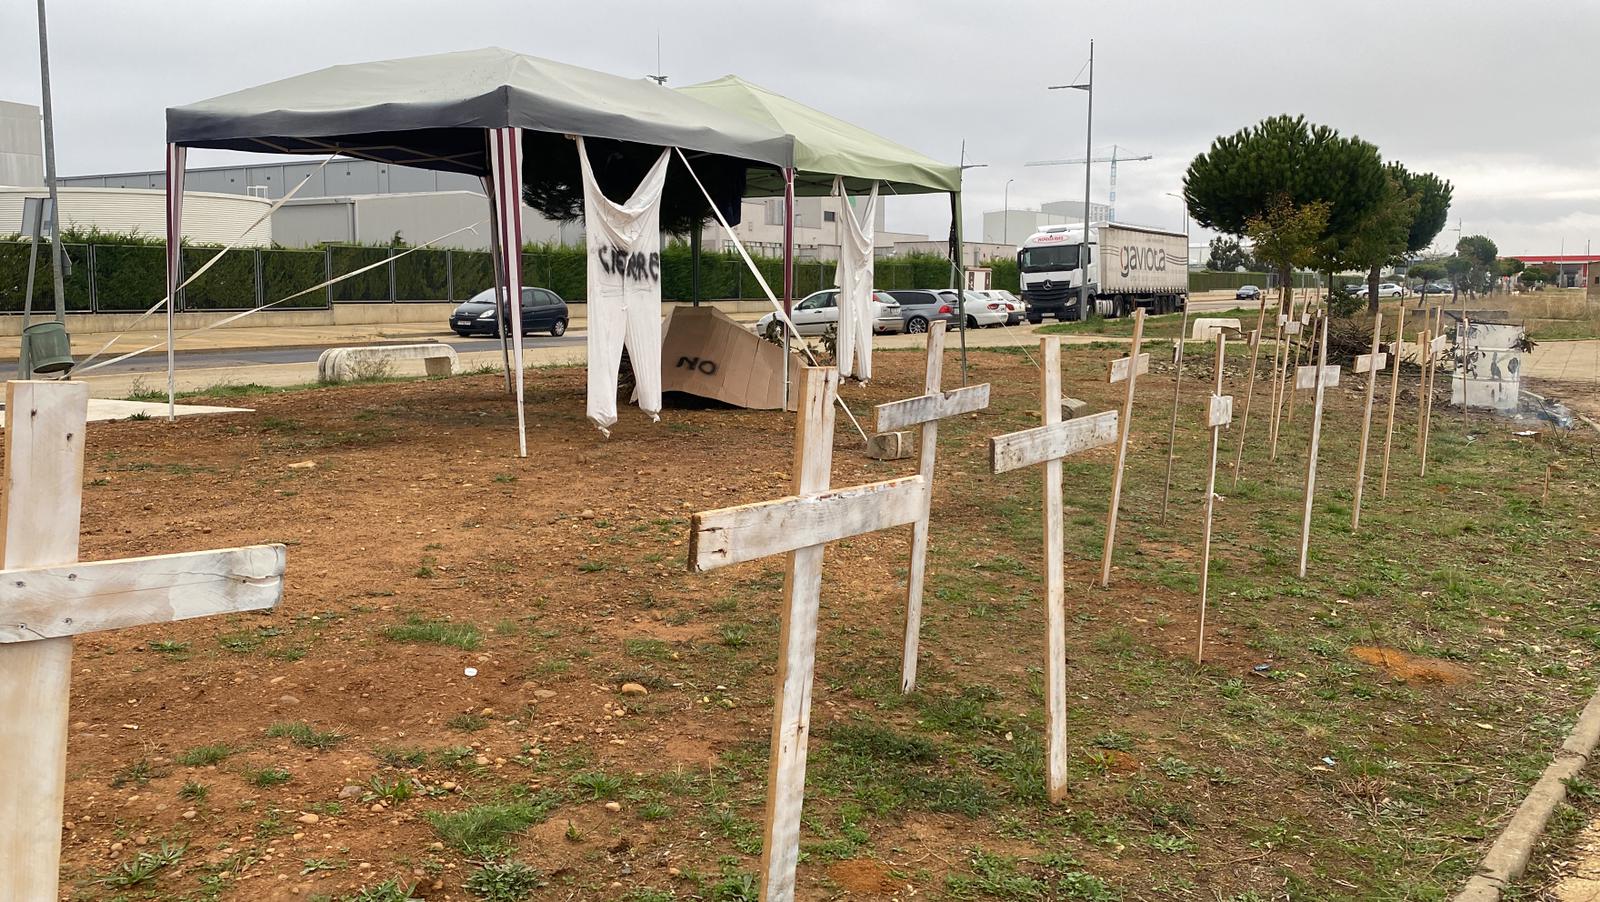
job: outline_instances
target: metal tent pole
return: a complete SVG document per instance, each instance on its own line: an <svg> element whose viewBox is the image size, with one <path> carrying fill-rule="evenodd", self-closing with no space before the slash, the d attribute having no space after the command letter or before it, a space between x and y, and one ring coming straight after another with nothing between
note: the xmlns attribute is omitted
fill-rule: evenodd
<svg viewBox="0 0 1600 902"><path fill-rule="evenodd" d="M792 324L792 312L794 281L793 275L794 244L795 171L792 167L783 170L784 184L783 263L783 307L785 318ZM790 328L784 330L784 394L786 409L789 403L791 358L790 347Z"/></svg>
<svg viewBox="0 0 1600 902"><path fill-rule="evenodd" d="M166 320L167 381L169 407L169 422L175 421L175 309L178 302L177 293L181 275L182 200L186 157L186 148L170 144L166 148L166 175L165 184L166 206L166 273L167 277ZM59 209L55 216L59 220Z"/></svg>
<svg viewBox="0 0 1600 902"><path fill-rule="evenodd" d="M45 175L52 213L51 235L53 268L53 290L57 322L65 323L64 254L60 236L62 215L59 203L56 172L52 93L50 84L45 0L38 0L37 9L40 58Z"/></svg>
<svg viewBox="0 0 1600 902"><path fill-rule="evenodd" d="M506 301L503 247L492 179L487 176L481 179L490 209L490 234L489 241L494 284L494 293L497 330L501 341L506 388L508 394L513 393L509 337L505 309L501 304Z"/></svg>
<svg viewBox="0 0 1600 902"><path fill-rule="evenodd" d="M702 289L702 275L701 271L702 253L702 220L697 220L694 224L690 237L691 261L691 304L696 307L700 305Z"/></svg>
<svg viewBox="0 0 1600 902"><path fill-rule="evenodd" d="M968 366L966 332L967 316L965 312L965 274L962 241L960 191L951 192L952 216L952 248L953 258L952 278L956 291L958 302L956 313L957 317L960 347L962 386L968 385Z"/></svg>

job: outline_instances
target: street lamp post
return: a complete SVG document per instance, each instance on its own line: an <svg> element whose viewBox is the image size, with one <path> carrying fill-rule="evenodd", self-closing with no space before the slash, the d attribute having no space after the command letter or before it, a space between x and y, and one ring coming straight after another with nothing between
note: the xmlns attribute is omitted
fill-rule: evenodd
<svg viewBox="0 0 1600 902"><path fill-rule="evenodd" d="M1003 202L1003 243L1009 245L1009 185L1015 180L1012 178L1007 180L1004 187Z"/></svg>
<svg viewBox="0 0 1600 902"><path fill-rule="evenodd" d="M53 112L49 70L45 0L38 0L37 8L41 78L42 110L46 181L52 214L50 239L52 244L54 302L57 322L65 323L64 256L60 235L62 212L59 204L55 166Z"/></svg>
<svg viewBox="0 0 1600 902"><path fill-rule="evenodd" d="M1080 245L1079 267L1080 271L1080 321L1087 319L1090 209L1090 200L1092 165L1093 82L1094 42L1091 38L1088 62L1088 80L1084 83L1048 86L1049 90L1068 89L1084 90L1088 96L1086 133L1085 174L1085 189L1083 229Z"/></svg>

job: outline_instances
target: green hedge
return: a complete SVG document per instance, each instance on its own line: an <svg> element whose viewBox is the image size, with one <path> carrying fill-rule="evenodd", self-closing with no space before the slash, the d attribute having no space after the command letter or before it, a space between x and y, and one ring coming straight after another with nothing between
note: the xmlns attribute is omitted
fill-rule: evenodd
<svg viewBox="0 0 1600 902"><path fill-rule="evenodd" d="M17 241L0 242L0 312L21 312L26 289L29 254L29 243ZM66 306L69 311L79 312L91 310L89 253L87 245L64 243L63 248L72 265L64 280ZM50 242L41 242L38 253L32 306L35 311L53 312L54 306L52 253Z"/></svg>
<svg viewBox="0 0 1600 902"><path fill-rule="evenodd" d="M308 250L275 248L260 250L263 295L266 303L274 303L326 280L326 256L322 250ZM319 308L327 306L327 290L320 289L277 304L275 309Z"/></svg>

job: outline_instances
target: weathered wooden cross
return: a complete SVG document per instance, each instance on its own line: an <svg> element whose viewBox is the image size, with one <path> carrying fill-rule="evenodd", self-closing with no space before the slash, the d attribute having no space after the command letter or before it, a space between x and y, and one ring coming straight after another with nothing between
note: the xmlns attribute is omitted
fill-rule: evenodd
<svg viewBox="0 0 1600 902"><path fill-rule="evenodd" d="M1447 339L1442 330L1443 306L1437 309L1435 324L1425 333L1425 340L1419 343L1419 348L1425 359L1424 366L1425 375L1421 385L1422 395L1420 402L1421 419L1419 441L1419 455L1420 459L1419 476L1426 477L1428 450L1431 437L1431 414L1433 406L1434 384L1439 354L1445 348Z"/></svg>
<svg viewBox="0 0 1600 902"><path fill-rule="evenodd" d="M1110 444L1118 439L1118 413L1111 411L1065 421L1061 420L1060 338L1051 336L1042 339L1042 426L991 438L991 468L996 474L1040 463L1044 468L1044 545L1047 625L1046 662L1046 778L1050 801L1059 803L1066 797L1070 762L1066 739L1066 629L1064 569L1064 533L1061 459L1072 454Z"/></svg>
<svg viewBox="0 0 1600 902"><path fill-rule="evenodd" d="M990 385L986 383L945 392L941 391L945 322L931 323L927 335L927 356L924 395L876 407L875 432L887 432L922 425L918 471L926 486L923 512L913 525L913 542L907 584L907 603L902 668L902 692L909 693L915 688L922 603L927 557L933 481L939 420L988 408Z"/></svg>
<svg viewBox="0 0 1600 902"><path fill-rule="evenodd" d="M1169 430L1169 442L1166 471L1159 522L1164 526L1168 513L1172 478L1175 461L1175 450L1176 428L1181 395L1181 386L1183 371L1184 345L1186 336L1188 307L1186 302L1174 350L1175 376L1172 415Z"/></svg>
<svg viewBox="0 0 1600 902"><path fill-rule="evenodd" d="M1280 364L1275 350L1274 390L1272 416L1269 428L1269 462L1276 460L1283 415L1283 405L1289 393L1289 374L1293 372L1296 361L1293 356L1303 343L1298 337L1302 333L1309 316L1303 313L1296 317L1279 314L1279 343L1282 347L1283 356Z"/></svg>
<svg viewBox="0 0 1600 902"><path fill-rule="evenodd" d="M1368 376L1365 397L1365 403L1359 447L1356 481L1352 509L1352 532L1358 532L1370 435L1371 419L1377 376L1387 362L1386 356L1380 349L1380 338L1382 313L1374 313L1373 334L1369 353L1357 356L1354 361L1354 372L1358 374L1365 372Z"/></svg>
<svg viewBox="0 0 1600 902"><path fill-rule="evenodd" d="M1319 355L1316 365L1299 366L1296 371L1295 389L1310 389L1314 391L1311 438L1304 498L1303 518L1298 569L1298 575L1302 578L1306 576L1311 522L1315 490L1325 389L1340 384L1340 367L1326 365L1327 350L1326 343L1327 318L1323 318L1320 323Z"/></svg>
<svg viewBox="0 0 1600 902"><path fill-rule="evenodd" d="M1403 308L1396 318L1395 342L1388 348L1391 368L1391 386L1386 429L1382 469L1380 480L1380 498L1386 499L1393 436L1398 394L1401 357L1404 343L1404 325L1406 317Z"/></svg>
<svg viewBox="0 0 1600 902"><path fill-rule="evenodd" d="M1232 480L1233 487L1237 488L1242 462L1242 457L1248 425L1260 347L1265 323L1266 305L1266 298L1263 292L1256 328L1247 336L1251 349L1251 357L1249 367L1249 373L1246 383L1246 395L1240 431L1237 440L1237 453ZM1276 365L1276 347L1275 349L1274 366Z"/></svg>
<svg viewBox="0 0 1600 902"><path fill-rule="evenodd" d="M5 476L0 531L0 761L8 777L0 797L0 899L56 900L64 797L72 637L82 633L274 607L281 598L285 546L268 545L77 564L88 390L84 382L12 381L6 387Z"/></svg>
<svg viewBox="0 0 1600 902"><path fill-rule="evenodd" d="M1213 390L1207 406L1207 425L1211 431L1211 440L1207 484L1200 581L1200 604L1196 662L1203 663L1204 644L1208 591L1209 564L1215 499L1216 470L1220 443L1220 430L1232 421L1233 397L1222 394L1226 335L1220 331L1216 337L1215 367Z"/></svg>
<svg viewBox="0 0 1600 902"><path fill-rule="evenodd" d="M692 517L688 567L699 572L782 553L788 556L781 624L761 869L761 898L770 902L787 902L794 899L824 549L827 543L875 531L915 523L925 516L927 484L920 475L829 491L838 375L836 368L802 367L793 469L793 495L780 499L697 513Z"/></svg>
<svg viewBox="0 0 1600 902"><path fill-rule="evenodd" d="M1148 372L1150 359L1148 354L1140 352L1145 313L1144 308L1135 310L1132 342L1128 356L1113 360L1109 369L1109 382L1113 384L1126 381L1126 389L1120 420L1107 526L1103 552L1100 585L1105 588L1109 585L1127 453L1132 424L1132 413L1137 377Z"/></svg>

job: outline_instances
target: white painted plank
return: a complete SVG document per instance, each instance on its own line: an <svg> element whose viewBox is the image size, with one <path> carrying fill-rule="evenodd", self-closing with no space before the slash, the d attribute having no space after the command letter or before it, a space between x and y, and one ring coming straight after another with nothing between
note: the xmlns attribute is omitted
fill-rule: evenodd
<svg viewBox="0 0 1600 902"><path fill-rule="evenodd" d="M936 420L974 412L989 407L990 385L986 383L942 392L937 392L876 406L875 432L885 432L900 430Z"/></svg>
<svg viewBox="0 0 1600 902"><path fill-rule="evenodd" d="M1126 386L1119 424L1116 460L1114 464L1110 499L1102 560L1101 587L1108 587L1119 517L1120 501L1133 422L1132 418L1137 378L1144 370L1131 365L1125 377ZM1135 311L1129 359L1138 360L1147 368L1148 355L1141 355L1140 351L1146 311L1139 309Z"/></svg>
<svg viewBox="0 0 1600 902"><path fill-rule="evenodd" d="M1448 336L1444 334L1434 335L1430 340L1429 347L1431 352L1436 354L1443 350L1447 347Z"/></svg>
<svg viewBox="0 0 1600 902"><path fill-rule="evenodd" d="M0 571L0 643L14 643L226 613L271 609L281 600L286 557L285 546L275 544L97 562Z"/></svg>
<svg viewBox="0 0 1600 902"><path fill-rule="evenodd" d="M1380 351L1373 353L1358 355L1354 361L1354 372L1358 374L1373 371L1381 371L1386 365L1388 361L1388 355Z"/></svg>
<svg viewBox="0 0 1600 902"><path fill-rule="evenodd" d="M1299 334L1302 330L1304 325L1302 322L1296 321L1283 324L1283 333L1290 336Z"/></svg>
<svg viewBox="0 0 1600 902"><path fill-rule="evenodd" d="M1295 379L1295 389L1300 390L1316 388L1318 367L1314 365L1296 366ZM1322 388L1329 388L1340 384L1341 367L1337 365L1323 367Z"/></svg>
<svg viewBox="0 0 1600 902"><path fill-rule="evenodd" d="M1131 357L1122 357L1112 361L1109 366L1109 383L1113 384L1128 380ZM1149 370L1150 358L1149 353L1140 353L1137 359L1137 375L1147 374Z"/></svg>
<svg viewBox="0 0 1600 902"><path fill-rule="evenodd" d="M0 646L0 759L9 777L0 798L0 900L53 900L58 898L72 640L63 638ZM5 433L5 478L0 510L0 564L11 569L72 563L78 555L83 460L88 391L86 382L7 382L6 407L14 419Z"/></svg>
<svg viewBox="0 0 1600 902"><path fill-rule="evenodd" d="M992 472L1000 473L1061 458L1086 450L1111 444L1117 440L1119 416L1116 411L1107 411L1090 416L1055 423L990 438Z"/></svg>
<svg viewBox="0 0 1600 902"><path fill-rule="evenodd" d="M935 465L939 422L935 419L925 423L921 429L919 461L919 473L927 484L922 512L913 525L912 547L908 571L902 659L902 693L909 693L915 688L918 666L922 604L925 580L934 470ZM927 334L924 391L926 396L940 392L942 387L942 367L945 333L945 322L931 323Z"/></svg>
<svg viewBox="0 0 1600 902"><path fill-rule="evenodd" d="M920 475L826 491L817 495L796 496L697 513L691 519L690 568L700 572L915 522L925 506L925 483Z"/></svg>
<svg viewBox="0 0 1600 902"><path fill-rule="evenodd" d="M1043 504L1044 508L1043 541L1047 606L1046 679L1046 772L1047 796L1053 804L1066 800L1070 781L1070 763L1067 728L1067 666L1064 561L1064 510L1062 465L1059 457L1044 462ZM1062 404L1060 338L1051 336L1042 342L1041 410L1045 428L1060 424Z"/></svg>
<svg viewBox="0 0 1600 902"><path fill-rule="evenodd" d="M1221 395L1213 394L1210 398L1206 426L1212 428L1227 425L1232 422L1233 400L1232 395Z"/></svg>

